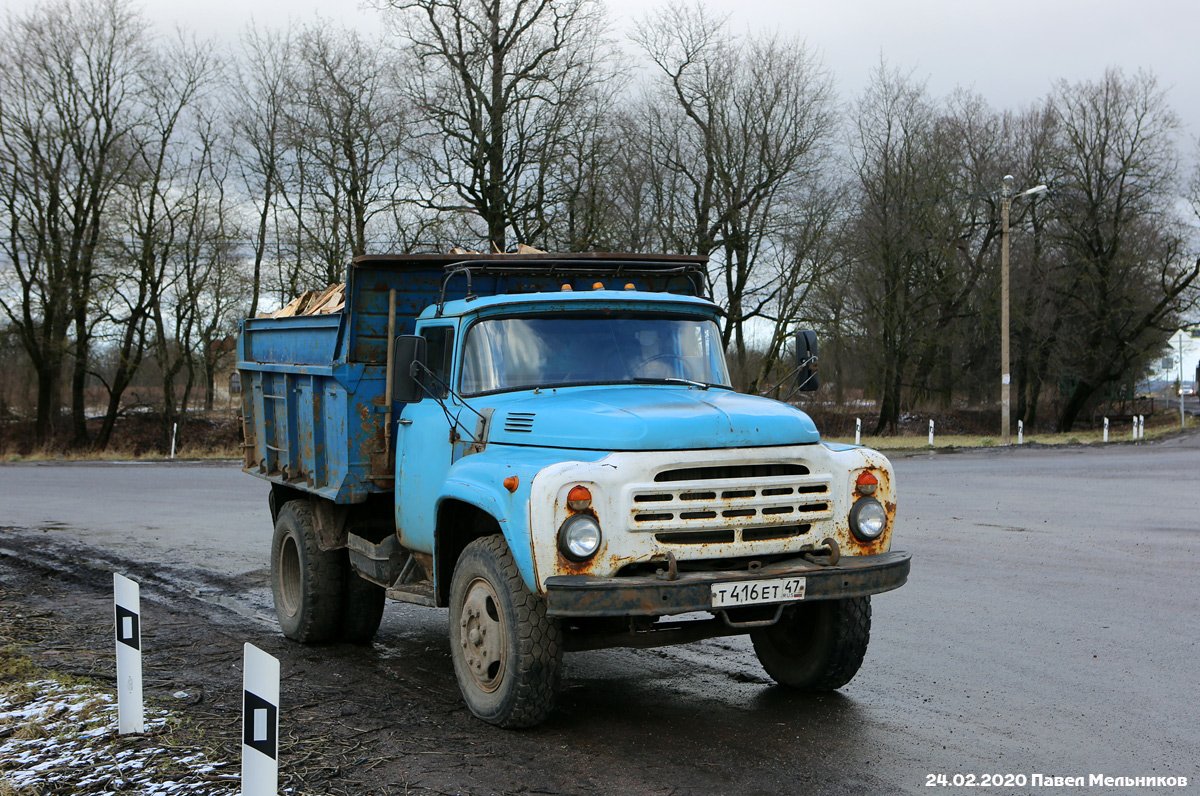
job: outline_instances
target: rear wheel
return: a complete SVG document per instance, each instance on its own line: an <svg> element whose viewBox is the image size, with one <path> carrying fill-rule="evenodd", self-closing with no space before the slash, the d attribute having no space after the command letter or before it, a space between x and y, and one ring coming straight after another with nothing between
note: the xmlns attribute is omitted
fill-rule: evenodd
<svg viewBox="0 0 1200 796"><path fill-rule="evenodd" d="M542 722L551 712L561 676L563 648L561 628L556 620L546 616L545 600L526 589L511 553L500 534L478 539L467 546L457 562L450 587L450 638L452 658L459 687L471 712L480 719L504 728L528 727Z"/></svg>
<svg viewBox="0 0 1200 796"><path fill-rule="evenodd" d="M361 577L354 571L347 558L346 563L346 581L340 631L340 638L344 641L356 644L369 644L375 636L381 622L386 599L386 592L384 588Z"/></svg>
<svg viewBox="0 0 1200 796"><path fill-rule="evenodd" d="M341 550L323 551L318 544L311 505L302 499L286 502L279 512L272 542L271 583L276 613L282 632L290 639L307 643L327 642L337 638L344 600L345 552Z"/></svg>
<svg viewBox="0 0 1200 796"><path fill-rule="evenodd" d="M773 626L753 631L751 637L758 659L770 676L782 685L810 692L832 691L848 683L860 668L869 643L871 611L869 596L839 600L825 600L798 604Z"/></svg>

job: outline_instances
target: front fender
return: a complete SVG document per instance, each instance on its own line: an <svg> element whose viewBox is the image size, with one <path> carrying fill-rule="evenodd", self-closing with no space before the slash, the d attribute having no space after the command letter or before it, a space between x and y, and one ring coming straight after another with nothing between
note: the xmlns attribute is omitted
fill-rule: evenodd
<svg viewBox="0 0 1200 796"><path fill-rule="evenodd" d="M534 561L534 536L530 526L530 496L534 477L545 467L561 463L566 459L577 461L594 461L606 454L593 451L566 451L558 449L534 449L490 444L483 452L464 457L452 465L437 500L438 511L446 500L456 500L476 507L496 520L527 588L534 593L542 592L536 576ZM517 478L516 490L511 492L503 484L509 476Z"/></svg>

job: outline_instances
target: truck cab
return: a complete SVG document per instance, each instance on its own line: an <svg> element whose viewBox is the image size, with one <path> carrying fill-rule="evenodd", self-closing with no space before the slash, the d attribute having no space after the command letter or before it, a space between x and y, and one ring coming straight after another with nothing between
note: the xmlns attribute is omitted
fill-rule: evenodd
<svg viewBox="0 0 1200 796"><path fill-rule="evenodd" d="M481 256L468 262L444 262L439 290L407 304L394 269L364 292L362 276L388 273L387 262L356 263L326 379L318 386L310 363L291 390L332 397L333 410L283 398L267 418L269 400L255 395L285 388L275 376L300 368L299 362L272 373L254 360L255 335L275 328L252 322L243 330L249 472L272 480L272 583L283 632L298 641L370 640L386 597L450 609L450 649L459 686L472 713L502 727L528 726L543 720L552 708L566 651L613 646L647 647L749 633L762 666L778 683L804 690L834 690L854 677L869 643L870 596L903 585L909 570L909 554L890 550L896 509L894 477L886 457L867 448L824 443L808 415L788 404L734 391L722 351L719 307L701 293L703 260L635 255L556 256L539 260ZM281 422L298 426L310 414L321 414L324 456L342 459L333 466L300 456L292 468L268 461ZM367 315L386 291L388 307L382 354ZM362 434L327 434L343 415ZM371 363L354 363L354 347L373 350ZM803 344L802 373L811 377L814 363Z"/></svg>

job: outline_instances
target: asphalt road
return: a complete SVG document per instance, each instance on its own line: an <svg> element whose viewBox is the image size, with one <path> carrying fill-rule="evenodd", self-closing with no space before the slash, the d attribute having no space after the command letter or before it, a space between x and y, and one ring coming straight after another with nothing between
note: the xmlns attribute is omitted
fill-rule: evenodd
<svg viewBox="0 0 1200 796"><path fill-rule="evenodd" d="M799 698L769 683L745 638L721 639L659 651L608 650L571 655L560 709L543 735L512 734L524 755L542 743L586 748L595 778L620 781L622 767L663 765L664 778L685 764L716 793L929 793L930 775L947 774L947 794L982 789L953 787L955 776L1025 775L1028 785L983 788L992 793L1064 793L1071 790L1034 786L1032 776L1183 776L1191 791L1200 787L1200 586L1200 435L1160 442L1087 447L920 454L896 459L900 512L895 547L913 552L912 574L905 588L875 598L871 649L857 678L837 695ZM0 552L9 538L57 556L79 544L115 562L159 563L182 588L269 623L269 596L264 588L269 529L264 484L228 465L0 465L0 526L22 529L0 533ZM445 647L445 612L393 604L378 639L377 651L403 665L430 654L429 676L454 688ZM1130 789L1097 787L1084 790L1116 794ZM1151 787L1137 793L1181 792Z"/></svg>

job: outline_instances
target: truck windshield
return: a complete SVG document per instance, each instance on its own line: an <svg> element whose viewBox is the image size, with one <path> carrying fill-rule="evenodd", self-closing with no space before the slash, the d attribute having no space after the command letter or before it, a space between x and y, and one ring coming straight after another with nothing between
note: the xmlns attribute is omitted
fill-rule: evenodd
<svg viewBox="0 0 1200 796"><path fill-rule="evenodd" d="M484 320L470 327L464 345L461 391L466 395L539 387L680 380L720 386L730 385L719 332L714 321L692 317L670 317L630 314L598 314L514 317Z"/></svg>

